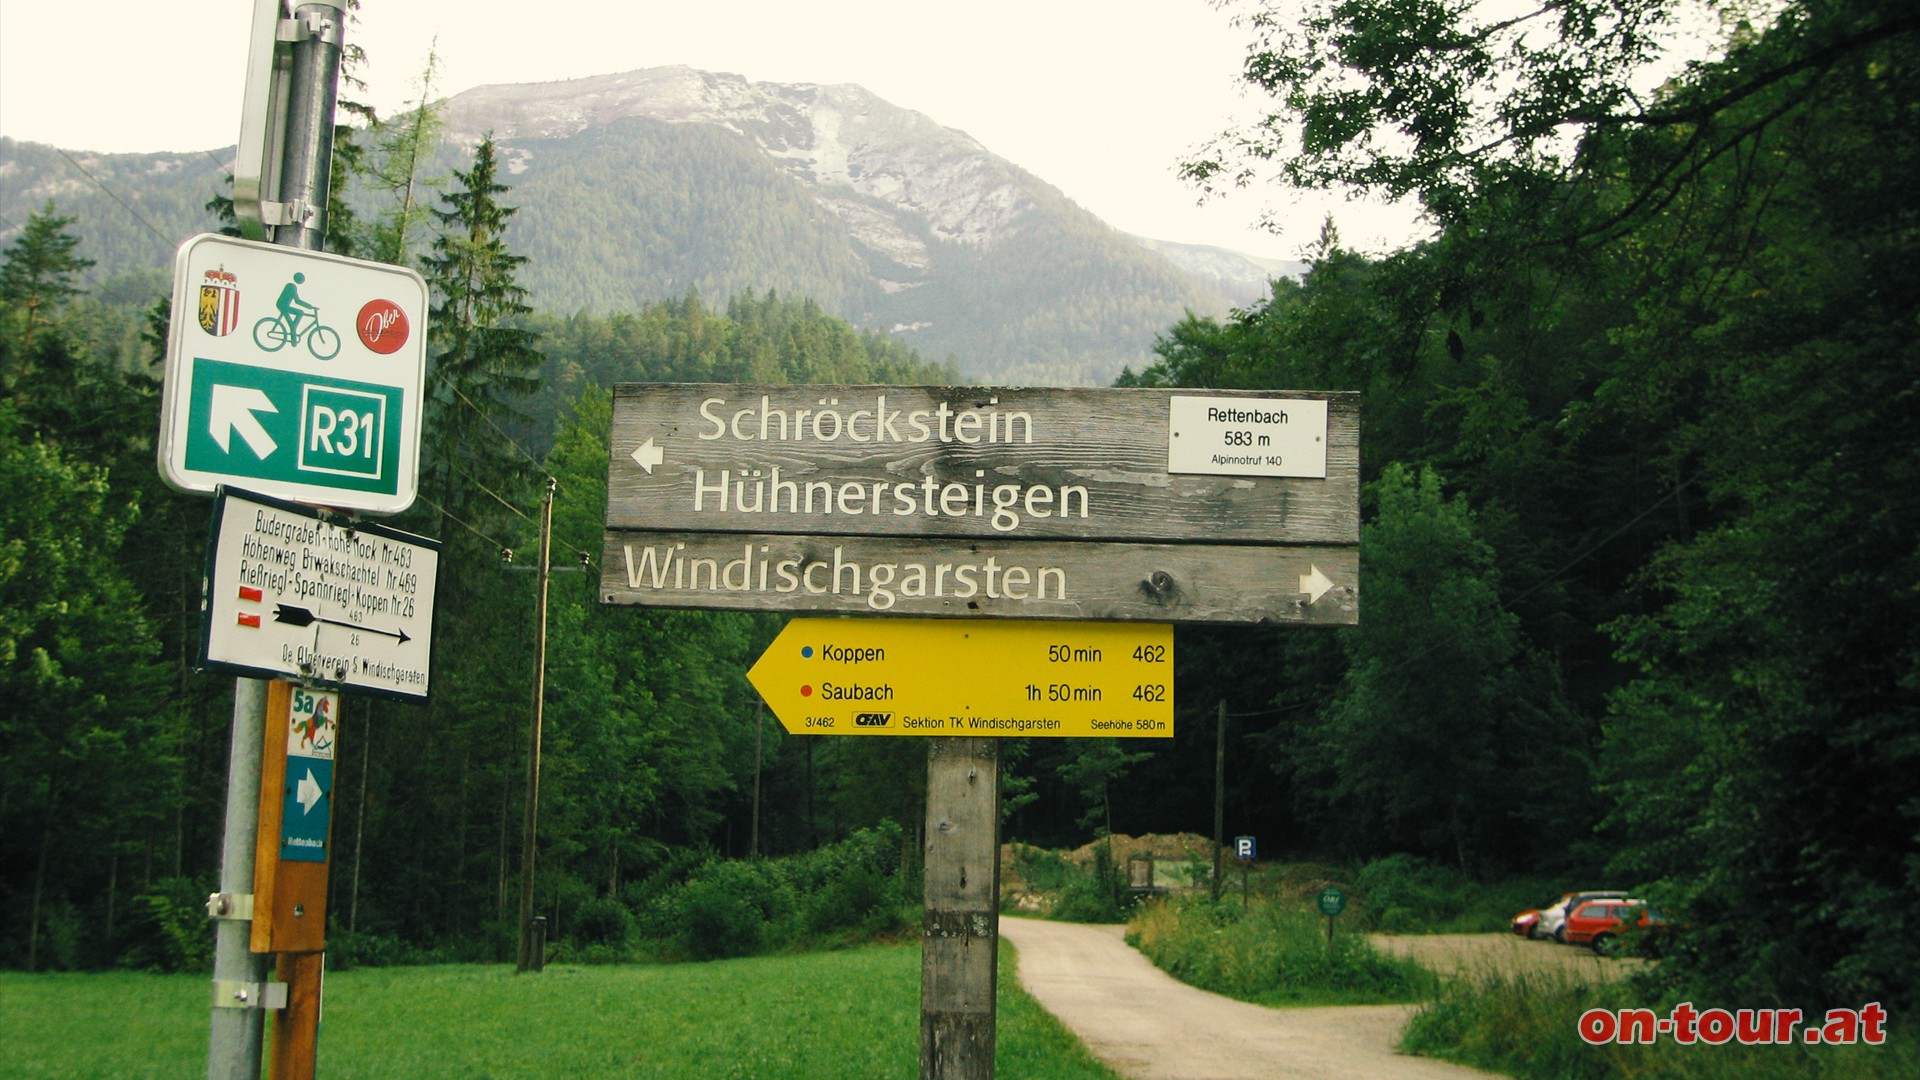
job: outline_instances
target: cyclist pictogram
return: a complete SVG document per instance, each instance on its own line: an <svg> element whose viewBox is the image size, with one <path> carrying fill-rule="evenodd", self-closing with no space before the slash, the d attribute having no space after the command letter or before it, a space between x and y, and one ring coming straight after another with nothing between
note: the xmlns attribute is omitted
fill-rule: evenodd
<svg viewBox="0 0 1920 1080"><path fill-rule="evenodd" d="M281 314L260 319L253 327L253 337L258 347L270 353L288 345L298 345L304 339L308 349L316 359L327 361L338 355L341 345L340 335L333 328L319 324L318 308L299 297L298 286L305 282L304 274L296 272L282 291L276 305ZM302 316L311 320L302 326Z"/></svg>

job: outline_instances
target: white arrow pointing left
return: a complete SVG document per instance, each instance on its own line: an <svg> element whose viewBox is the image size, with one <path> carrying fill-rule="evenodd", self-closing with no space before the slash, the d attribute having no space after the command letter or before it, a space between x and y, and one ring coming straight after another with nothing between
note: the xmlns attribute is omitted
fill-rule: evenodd
<svg viewBox="0 0 1920 1080"><path fill-rule="evenodd" d="M212 388L210 415L210 433L223 452L230 452L231 435L236 431L257 457L264 460L277 449L277 445L254 414L258 412L278 413L278 409L262 390L255 388L215 384Z"/></svg>
<svg viewBox="0 0 1920 1080"><path fill-rule="evenodd" d="M638 464L649 474L653 473L655 467L661 464L664 459L664 450L655 444L654 439L650 436L642 445L632 452L631 457Z"/></svg>
<svg viewBox="0 0 1920 1080"><path fill-rule="evenodd" d="M320 800L324 794L310 767L304 776L298 783L296 791L297 800L303 808L303 813L310 813Z"/></svg>

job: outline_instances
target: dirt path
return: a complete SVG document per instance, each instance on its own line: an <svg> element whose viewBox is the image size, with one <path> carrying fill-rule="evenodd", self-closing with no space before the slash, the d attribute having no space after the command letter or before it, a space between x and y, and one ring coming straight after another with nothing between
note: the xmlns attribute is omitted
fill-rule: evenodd
<svg viewBox="0 0 1920 1080"><path fill-rule="evenodd" d="M1440 1062L1397 1054L1392 1048L1414 1006L1357 1006L1275 1009L1243 1003L1188 986L1159 970L1122 940L1123 927L1082 925L1002 916L999 933L1017 948L1020 980L1024 988L1080 1038L1098 1058L1131 1080L1346 1080L1458 1080L1495 1075Z"/></svg>

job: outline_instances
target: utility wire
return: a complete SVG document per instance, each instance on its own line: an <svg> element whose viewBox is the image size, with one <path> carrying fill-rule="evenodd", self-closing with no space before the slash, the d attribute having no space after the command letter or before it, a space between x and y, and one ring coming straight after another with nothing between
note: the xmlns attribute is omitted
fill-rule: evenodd
<svg viewBox="0 0 1920 1080"><path fill-rule="evenodd" d="M488 535L424 495L416 495L419 500L462 527L494 548L501 550L511 550L511 545L505 544Z"/></svg>
<svg viewBox="0 0 1920 1080"><path fill-rule="evenodd" d="M497 425L489 415L469 398L441 372L435 372L435 378L471 409L473 413L497 433L546 479L554 479L541 462L536 459L509 434Z"/></svg>
<svg viewBox="0 0 1920 1080"><path fill-rule="evenodd" d="M56 151L78 171L123 208L159 240L163 246L171 247L174 243L143 216L102 181L91 173L65 150L55 147Z"/></svg>
<svg viewBox="0 0 1920 1080"><path fill-rule="evenodd" d="M450 391L469 409L521 455L544 479L555 479L542 463L537 459L456 386L444 373L436 372L435 379ZM469 474L456 468L462 477L526 521L533 521L532 517L483 485ZM584 564L591 564L595 557L593 553L575 546L555 536L556 542L580 558Z"/></svg>
<svg viewBox="0 0 1920 1080"><path fill-rule="evenodd" d="M531 515L517 507L466 471L449 463L455 473L479 490L493 499L506 509L522 519L530 522L534 520Z"/></svg>

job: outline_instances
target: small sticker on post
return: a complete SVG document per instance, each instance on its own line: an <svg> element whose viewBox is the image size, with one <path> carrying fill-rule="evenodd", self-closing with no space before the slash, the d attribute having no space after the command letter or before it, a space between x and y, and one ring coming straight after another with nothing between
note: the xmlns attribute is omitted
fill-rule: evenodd
<svg viewBox="0 0 1920 1080"><path fill-rule="evenodd" d="M1168 469L1170 473L1313 478L1326 478L1327 402L1323 399L1172 396L1168 402Z"/></svg>

